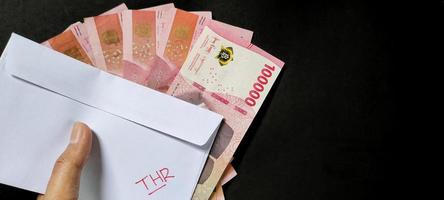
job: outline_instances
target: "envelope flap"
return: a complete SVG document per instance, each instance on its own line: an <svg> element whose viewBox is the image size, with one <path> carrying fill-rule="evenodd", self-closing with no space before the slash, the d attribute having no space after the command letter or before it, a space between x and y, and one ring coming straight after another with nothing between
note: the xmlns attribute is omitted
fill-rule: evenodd
<svg viewBox="0 0 444 200"><path fill-rule="evenodd" d="M219 126L223 116L167 95L120 78L83 63L13 33L5 50L6 70L14 76L43 88L47 89L71 99L112 114L146 127L151 128L166 134L189 142L198 145L204 145Z"/></svg>

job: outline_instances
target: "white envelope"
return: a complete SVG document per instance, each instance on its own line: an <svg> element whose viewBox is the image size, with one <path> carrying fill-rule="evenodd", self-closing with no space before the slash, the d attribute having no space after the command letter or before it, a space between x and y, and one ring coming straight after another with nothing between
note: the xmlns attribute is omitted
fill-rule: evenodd
<svg viewBox="0 0 444 200"><path fill-rule="evenodd" d="M95 135L92 153L81 177L80 199L84 200L95 199L117 200L158 199L190 199L206 160L222 117L217 114L104 72L40 45L20 36L13 34L0 59L0 183L9 185L40 193L44 193L55 161L69 142L71 127L75 121L82 121L90 126Z"/></svg>

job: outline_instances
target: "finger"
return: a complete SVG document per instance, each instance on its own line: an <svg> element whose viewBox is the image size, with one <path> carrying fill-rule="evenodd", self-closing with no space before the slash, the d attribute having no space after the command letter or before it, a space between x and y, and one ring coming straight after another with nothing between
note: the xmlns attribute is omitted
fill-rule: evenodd
<svg viewBox="0 0 444 200"><path fill-rule="evenodd" d="M76 122L72 130L70 143L65 150L56 161L45 195L43 197L44 200L70 200L77 199L78 195L81 172L83 167L86 162L90 152L92 143L92 134L90 129L86 124Z"/></svg>
<svg viewBox="0 0 444 200"><path fill-rule="evenodd" d="M38 194L37 200L44 200L44 196L40 194L39 196Z"/></svg>

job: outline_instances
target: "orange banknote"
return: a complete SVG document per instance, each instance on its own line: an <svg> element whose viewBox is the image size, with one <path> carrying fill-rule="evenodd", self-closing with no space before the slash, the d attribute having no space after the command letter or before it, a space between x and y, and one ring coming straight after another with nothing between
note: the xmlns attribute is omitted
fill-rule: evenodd
<svg viewBox="0 0 444 200"><path fill-rule="evenodd" d="M92 61L90 57L80 43L74 34L71 30L68 30L52 38L43 44L50 47L55 50L73 58L85 63L92 65Z"/></svg>
<svg viewBox="0 0 444 200"><path fill-rule="evenodd" d="M166 59L178 68L180 68L185 60L192 43L194 33L199 17L198 15L178 9L176 10L172 25L167 43L163 56Z"/></svg>
<svg viewBox="0 0 444 200"><path fill-rule="evenodd" d="M64 32L42 43L42 44L51 48L57 51L91 65L95 65L92 57L92 53L91 46L89 42L87 31L82 23L76 22L68 27ZM101 14L101 15L105 15L117 13L128 9L125 4L121 4L117 6Z"/></svg>

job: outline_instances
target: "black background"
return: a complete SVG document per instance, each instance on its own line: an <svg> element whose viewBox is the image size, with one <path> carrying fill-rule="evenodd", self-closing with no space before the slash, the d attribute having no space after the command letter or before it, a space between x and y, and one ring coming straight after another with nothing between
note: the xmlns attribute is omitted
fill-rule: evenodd
<svg viewBox="0 0 444 200"><path fill-rule="evenodd" d="M401 18L402 4L372 1L340 0L292 1L292 5L279 0L217 0L187 1L175 1L176 7L187 10L209 10L213 12L212 18L255 31L253 43L286 62L285 67L235 155L234 165L239 174L236 178L224 187L226 199L380 199L388 196L391 172L389 165L394 156L390 146L394 146L390 141L396 130L396 115L397 106L395 93L397 62L396 39L400 36L397 31ZM28 0L0 0L0 48L4 47L11 33L15 32L40 43L63 31L67 26L88 16L96 15L119 4L120 0ZM0 184L0 199L35 199L35 194ZM134 0L125 2L129 8L135 9L153 6L169 1Z"/></svg>

